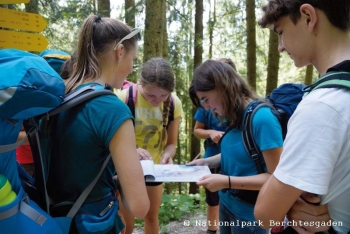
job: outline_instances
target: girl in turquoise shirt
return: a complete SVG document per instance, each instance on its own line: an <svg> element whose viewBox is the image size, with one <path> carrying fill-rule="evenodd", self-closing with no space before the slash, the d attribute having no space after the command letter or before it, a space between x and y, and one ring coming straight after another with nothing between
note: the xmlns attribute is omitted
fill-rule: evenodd
<svg viewBox="0 0 350 234"><path fill-rule="evenodd" d="M196 69L193 80L193 90L196 94L199 100L209 107L216 115L220 115L229 129L222 138L220 144L222 153L208 158L196 160L188 164L207 164L210 168L221 166L222 174L212 174L204 177L196 184L205 186L210 191L219 191L220 200L219 209L219 226L221 234L235 233L266 233L266 230L259 227L259 223L254 217L254 205L240 199L235 193L235 191L258 191L264 183L268 179L275 169L278 163L283 143L281 128L279 122L268 107L260 108L253 117L253 136L256 143L262 152L263 156L262 163L265 169L264 173L258 174L255 164L245 149L242 140L242 135L241 122L247 107L255 102L259 98L239 75L235 71L231 66L222 62L214 60L207 60Z"/></svg>

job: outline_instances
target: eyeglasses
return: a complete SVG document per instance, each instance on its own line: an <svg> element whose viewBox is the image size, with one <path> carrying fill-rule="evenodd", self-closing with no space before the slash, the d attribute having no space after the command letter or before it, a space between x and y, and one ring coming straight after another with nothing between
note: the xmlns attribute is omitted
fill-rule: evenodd
<svg viewBox="0 0 350 234"><path fill-rule="evenodd" d="M117 50L118 46L121 44L122 44L123 41L130 39L135 36L137 36L137 40L140 40L141 39L141 35L140 33L141 29L137 28L132 29L132 32L127 35L118 42L113 49L113 50Z"/></svg>

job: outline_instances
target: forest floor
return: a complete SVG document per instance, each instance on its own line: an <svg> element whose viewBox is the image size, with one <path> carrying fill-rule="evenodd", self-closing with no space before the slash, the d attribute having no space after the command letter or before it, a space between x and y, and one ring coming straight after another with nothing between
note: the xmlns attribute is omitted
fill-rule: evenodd
<svg viewBox="0 0 350 234"><path fill-rule="evenodd" d="M181 220L177 221L172 221L168 224L160 228L159 234L177 234L175 233L184 234L205 234L207 229L206 224L206 215L202 213L198 213L194 215L192 214L183 216ZM139 228L135 228L133 234L144 234L143 227L137 227ZM219 234L219 230L217 233Z"/></svg>

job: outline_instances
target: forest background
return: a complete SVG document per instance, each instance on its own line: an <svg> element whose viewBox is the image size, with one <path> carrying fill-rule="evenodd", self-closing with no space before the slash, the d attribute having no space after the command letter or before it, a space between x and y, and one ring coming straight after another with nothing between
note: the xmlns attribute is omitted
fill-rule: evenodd
<svg viewBox="0 0 350 234"><path fill-rule="evenodd" d="M117 18L125 22L133 28L142 28L142 38L139 44L139 55L134 64L134 71L127 79L136 82L143 62L152 57L158 56L166 58L172 66L176 79L176 93L182 101L184 112L179 133L177 152L173 161L177 164L184 164L203 151L202 142L193 135L194 116L195 110L188 96L188 87L191 82L194 69L206 59L224 57L232 59L235 63L239 74L247 79L248 83L254 88L259 96L264 96L269 93L280 84L290 82L310 84L318 76L311 65L304 68L297 69L287 54L278 52L278 35L272 31L259 28L257 21L261 15L261 6L268 0L70 0L31 0L26 4L0 4L0 7L40 14L47 22L47 27L42 33L49 42L48 48L62 50L69 53L73 53L81 24L86 17L91 14L98 14L105 17ZM170 220L179 218L184 214L194 210L204 205L204 192L194 183L167 183L160 212L161 223L166 223Z"/></svg>

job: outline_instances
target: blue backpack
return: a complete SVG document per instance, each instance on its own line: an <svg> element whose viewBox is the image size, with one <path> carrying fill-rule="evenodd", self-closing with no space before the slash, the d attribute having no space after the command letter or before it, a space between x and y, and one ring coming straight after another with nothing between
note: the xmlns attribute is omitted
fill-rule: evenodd
<svg viewBox="0 0 350 234"><path fill-rule="evenodd" d="M14 233L19 234L23 233L68 234L72 219L78 211L103 171L110 158L107 158L101 168L100 172L80 196L66 216L53 218L50 214L50 200L46 191L47 167L50 158L40 152L43 144L40 129L41 122L50 117L99 95L115 95L110 90L106 90L101 86L87 86L65 96L65 86L61 78L57 73L42 57L26 52L13 49L2 49L0 53L0 68L1 72L0 81L0 172L7 180L4 186L0 188L0 201L10 197L8 192L12 189L15 195L6 200L6 204L0 206L0 221L1 233L10 234ZM35 178L31 178L16 161L15 148L22 144L24 140L17 142L18 134L23 123L25 127L33 153L35 168Z"/></svg>
<svg viewBox="0 0 350 234"><path fill-rule="evenodd" d="M275 89L265 98L257 101L248 107L242 121L242 139L246 150L254 162L257 169L257 174L264 173L264 169L262 164L263 156L253 137L252 128L252 121L255 113L262 107L270 107L272 112L277 118L281 126L283 139L285 139L287 132L287 123L305 94L320 88L345 88L350 89L350 73L346 72L331 72L326 74L311 86L307 86L302 84L297 84L289 83L283 84ZM259 191L233 189L232 193L239 199L250 204L255 204L257 197Z"/></svg>
<svg viewBox="0 0 350 234"><path fill-rule="evenodd" d="M48 49L43 51L38 55L42 57L43 57L52 68L59 74L60 74L63 63L71 58L71 55L63 51L59 50Z"/></svg>
<svg viewBox="0 0 350 234"><path fill-rule="evenodd" d="M63 100L65 89L64 83L57 73L48 65L44 59L36 55L12 49L0 50L0 68L1 72L0 81L0 124L1 128L0 143L0 173L6 177L11 185L13 190L17 196L13 201L6 205L0 207L0 225L2 228L2 233L43 233L60 234L64 233L57 222L44 211L33 201L24 192L18 172L18 165L15 152L17 138L21 128L23 120L47 112L59 105Z"/></svg>

